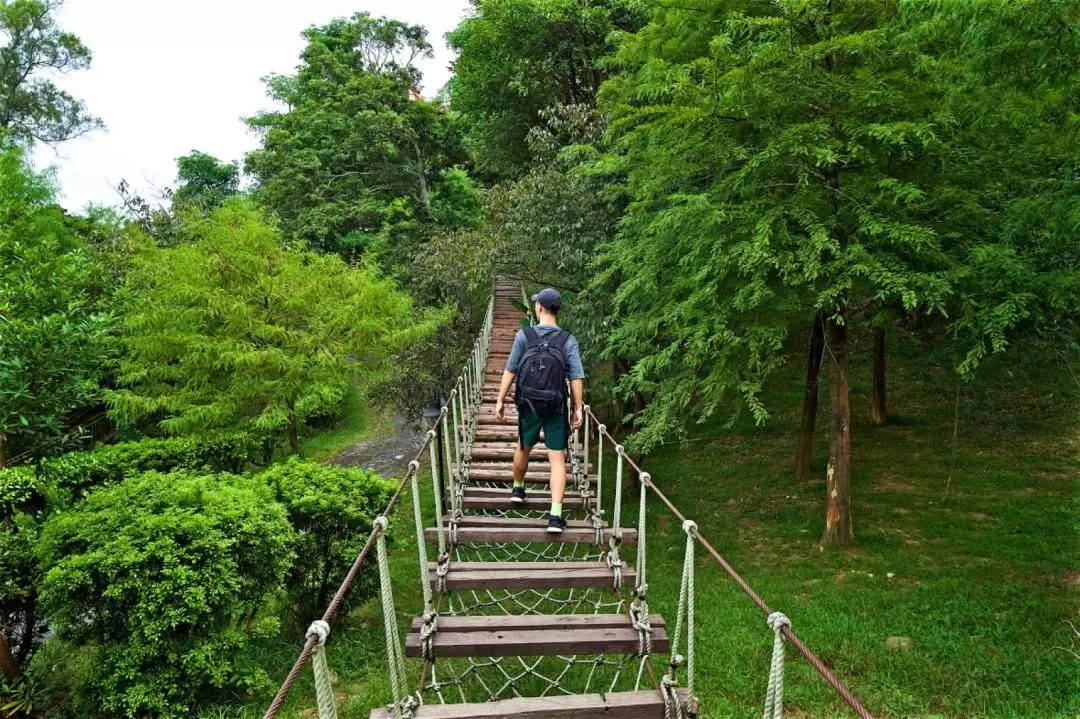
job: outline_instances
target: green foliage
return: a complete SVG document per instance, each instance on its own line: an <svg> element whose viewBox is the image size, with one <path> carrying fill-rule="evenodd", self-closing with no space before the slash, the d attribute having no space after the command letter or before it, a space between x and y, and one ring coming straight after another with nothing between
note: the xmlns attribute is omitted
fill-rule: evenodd
<svg viewBox="0 0 1080 719"><path fill-rule="evenodd" d="M178 185L172 195L174 209L193 208L203 213L208 212L222 205L230 197L238 193L239 189L240 172L238 163L223 163L213 156L199 151L194 151L190 154L177 159L177 173Z"/></svg>
<svg viewBox="0 0 1080 719"><path fill-rule="evenodd" d="M410 98L410 90L419 84L420 76L413 62L432 53L423 28L360 13L304 32L307 43L296 76L273 76L266 82L270 96L288 106L288 111L265 112L249 119L247 124L262 133L262 147L246 156L245 169L257 179L256 197L279 216L286 235L307 241L314 248L356 258L389 226L403 224L386 249L407 259L410 247L397 247L426 239L426 225L436 219L457 220L453 212L434 210L433 201L445 170L465 161L452 115L440 104ZM460 178L450 176L451 187L440 194L451 196Z"/></svg>
<svg viewBox="0 0 1080 719"><path fill-rule="evenodd" d="M36 174L27 166L22 150L10 149L0 153L0 467L6 457L19 452L44 453L63 439L67 414L97 401L104 364L112 354L109 335L114 323L107 307L113 278L103 271L96 255L71 230L61 209L54 204L54 190L50 176Z"/></svg>
<svg viewBox="0 0 1080 719"><path fill-rule="evenodd" d="M218 477L149 473L92 494L85 503L49 518L36 549L42 568L47 568L40 599L51 628L64 640L94 647L96 658L80 681L74 707L94 715L103 710L112 716L186 717L196 704L223 689L266 680L237 674L236 659L253 635L270 629L271 621L262 621L252 630L259 611L278 590L289 563L293 535L283 509L260 482L223 475Z"/></svg>
<svg viewBox="0 0 1080 719"><path fill-rule="evenodd" d="M367 382L391 372L385 361L397 349L434 329L436 319L415 320L409 298L365 268L347 266L340 258L285 248L275 228L246 202L234 199L205 219L191 222L192 242L173 248L151 248L136 256L127 280L128 302L122 340L127 352L120 364L122 389L107 395L116 416L127 421L149 420L169 434L201 435L227 429L284 436L295 451L302 421L337 409L355 377Z"/></svg>
<svg viewBox="0 0 1080 719"><path fill-rule="evenodd" d="M367 540L375 518L384 510L395 484L381 479L373 473L357 469L329 466L292 457L286 463L274 465L256 477L271 487L278 501L285 507L289 520L298 536L293 564L287 579L292 615L299 624L321 614ZM373 564L359 577L349 596L350 602L360 602L369 597L376 588L376 575Z"/></svg>
<svg viewBox="0 0 1080 719"><path fill-rule="evenodd" d="M56 26L54 15L62 5L62 0L0 0L0 32L7 40L0 44L0 119L0 135L7 134L18 143L26 143L37 140L51 145L81 136L103 125L87 112L84 103L62 90L43 75L88 69L92 54L75 35L62 31Z"/></svg>
<svg viewBox="0 0 1080 719"><path fill-rule="evenodd" d="M644 3L628 0L476 0L474 13L448 35L448 42L457 53L450 88L453 107L465 117L472 153L485 174L495 177L512 177L526 170L531 158L526 139L531 129L539 123L541 111L555 104L592 106L605 73L600 60L614 48L610 40L621 32L633 32L646 21Z"/></svg>
<svg viewBox="0 0 1080 719"><path fill-rule="evenodd" d="M781 365L788 328L804 326L819 308L839 324L887 306L922 316L949 314L953 330L967 343L1003 349L1005 334L1036 315L1033 306L1066 308L1065 287L1075 287L1075 273L1041 274L1018 246L1001 243L989 198L1017 191L1024 182L1003 189L998 172L979 163L988 123L1008 94L968 93L977 76L967 35L911 3L849 2L727 2L656 10L650 25L622 45L615 61L624 71L604 87L604 103L611 117L613 151L597 165L604 172L625 173L628 208L615 241L606 249L599 281L618 285L610 350L637 360L623 387L649 396L637 444L647 448L678 432L688 418L704 419L723 408L748 407L759 422L770 415L760 396L763 379ZM938 3L956 14L962 31L1010 24L1009 14L994 11L1005 3ZM1044 152L1025 142L1008 165L1013 168L1025 152ZM958 368L965 373L978 361L979 350Z"/></svg>

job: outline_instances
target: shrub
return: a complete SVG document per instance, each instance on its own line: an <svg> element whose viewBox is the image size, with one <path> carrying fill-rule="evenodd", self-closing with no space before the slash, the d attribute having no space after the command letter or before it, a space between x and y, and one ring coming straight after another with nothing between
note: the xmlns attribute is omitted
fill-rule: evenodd
<svg viewBox="0 0 1080 719"><path fill-rule="evenodd" d="M290 522L297 533L296 556L287 582L294 619L298 622L309 620L324 609L333 591L344 577L369 535L375 518L384 508L394 488L393 484L363 470L329 466L292 457L286 462L269 468L257 477L271 487L278 501L285 506ZM375 572L361 574L350 596L354 601L371 596L375 583Z"/></svg>
<svg viewBox="0 0 1080 719"><path fill-rule="evenodd" d="M237 676L236 659L251 637L271 628L272 620L254 624L258 611L277 590L288 567L293 536L284 512L263 483L238 477L148 473L96 492L74 508L53 515L44 526L37 549L40 565L47 570L41 585L41 603L45 616L60 639L95 648L96 656L76 686L75 704L88 715L181 717L226 686L251 685L252 677Z"/></svg>

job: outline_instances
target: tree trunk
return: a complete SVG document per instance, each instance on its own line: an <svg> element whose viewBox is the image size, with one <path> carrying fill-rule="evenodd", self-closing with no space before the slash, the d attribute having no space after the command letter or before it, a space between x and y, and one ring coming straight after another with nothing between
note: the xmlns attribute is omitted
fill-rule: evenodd
<svg viewBox="0 0 1080 719"><path fill-rule="evenodd" d="M850 487L851 477L851 417L849 397L849 380L847 355L848 333L846 326L834 321L829 324L828 356L830 361L830 406L829 455L826 480L827 501L826 526L821 541L822 545L837 544L849 544L853 542ZM843 313L836 320L843 321Z"/></svg>
<svg viewBox="0 0 1080 719"><path fill-rule="evenodd" d="M419 198L425 209L430 214L431 212L431 205L429 191L426 179L426 164L424 154L420 144L415 138L410 138L416 156L417 168L416 172L418 184Z"/></svg>
<svg viewBox="0 0 1080 719"><path fill-rule="evenodd" d="M873 382L873 401L871 411L871 424L878 426L883 426L887 423L886 400L886 329L876 327L874 335Z"/></svg>
<svg viewBox="0 0 1080 719"><path fill-rule="evenodd" d="M810 343L802 419L799 432L796 456L796 480L801 481L806 479L810 476L813 450L813 442L819 398L819 381L821 362L824 345L824 315L819 313L814 317Z"/></svg>
<svg viewBox="0 0 1080 719"><path fill-rule="evenodd" d="M294 407L291 402L287 406L287 437L291 453L296 454L298 451L298 436L297 419Z"/></svg>
<svg viewBox="0 0 1080 719"><path fill-rule="evenodd" d="M10 678L18 678L21 674L21 670L10 650L5 636L0 632L0 671Z"/></svg>

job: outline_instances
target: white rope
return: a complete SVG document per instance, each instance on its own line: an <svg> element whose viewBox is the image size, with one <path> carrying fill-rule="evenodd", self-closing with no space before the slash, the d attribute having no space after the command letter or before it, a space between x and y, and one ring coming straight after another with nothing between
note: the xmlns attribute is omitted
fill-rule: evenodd
<svg viewBox="0 0 1080 719"><path fill-rule="evenodd" d="M446 554L445 530L443 524L443 516L442 505L443 501L438 472L438 467L436 451L437 441L437 432L432 428L427 435L427 440L429 444L429 466L432 480L438 545L438 556L441 557Z"/></svg>
<svg viewBox="0 0 1080 719"><path fill-rule="evenodd" d="M454 449L454 455L456 459L454 465L458 483L464 483L466 480L463 470L461 460L460 431L458 393L456 386L451 392L451 409L453 425Z"/></svg>
<svg viewBox="0 0 1080 719"><path fill-rule="evenodd" d="M694 558L696 523L691 520L685 520L682 527L686 535L686 544L675 634L671 642L671 651L673 667L680 658L678 654L684 621L686 626L687 646L686 660L687 672L687 688L692 698L694 691L694 646L695 624L694 605L695 601L694 574L695 565Z"/></svg>
<svg viewBox="0 0 1080 719"><path fill-rule="evenodd" d="M613 520L613 528L612 532L613 536L621 536L621 509L622 487L622 479L625 450L621 444L617 444L615 448L617 456L616 479L616 483L614 499Z"/></svg>
<svg viewBox="0 0 1080 719"><path fill-rule="evenodd" d="M330 630L328 623L322 620L316 620L310 626L307 632L307 637L317 636L317 642L312 652L311 656L316 692L317 714L319 719L336 719L337 717L331 677L327 664L325 653L325 646Z"/></svg>
<svg viewBox="0 0 1080 719"><path fill-rule="evenodd" d="M603 474L602 467L603 457L604 435L606 431L606 425L600 424L598 428L598 433L597 472L596 499L596 511L600 516L604 515L602 500L602 490Z"/></svg>
<svg viewBox="0 0 1080 719"><path fill-rule="evenodd" d="M784 680L784 639L782 633L783 627L790 627L790 621L782 612L774 612L767 617L767 624L774 633L774 642L763 719L781 719L782 715Z"/></svg>
<svg viewBox="0 0 1080 719"><path fill-rule="evenodd" d="M433 597L428 574L428 562L425 537L425 530L421 507L419 484L419 476L420 464L418 460L411 460L408 466L408 470L413 500L414 518L416 530L420 575L425 611L430 611L433 607Z"/></svg>
<svg viewBox="0 0 1080 719"><path fill-rule="evenodd" d="M646 567L646 501L651 475L643 472L640 476L640 487L639 510L636 563L635 567L637 578L636 594L644 598L648 590Z"/></svg>
<svg viewBox="0 0 1080 719"><path fill-rule="evenodd" d="M402 703L406 696L407 677L393 597L389 566L386 547L385 534L388 524L387 517L380 516L375 519L376 530L378 531L376 547L380 581L380 592L382 600L387 653L390 671L391 686L394 700L395 715L400 719L401 715Z"/></svg>
<svg viewBox="0 0 1080 719"><path fill-rule="evenodd" d="M451 515L457 514L458 508L457 500L458 498L456 471L453 465L453 457L451 453L450 444L449 418L448 405L444 405L441 414L443 447L442 449L445 461L445 465L449 470L448 474L451 497Z"/></svg>

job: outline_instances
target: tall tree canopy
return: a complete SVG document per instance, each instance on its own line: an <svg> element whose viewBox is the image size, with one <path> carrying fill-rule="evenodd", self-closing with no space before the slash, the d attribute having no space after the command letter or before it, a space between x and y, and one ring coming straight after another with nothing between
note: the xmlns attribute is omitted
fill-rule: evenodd
<svg viewBox="0 0 1080 719"><path fill-rule="evenodd" d="M201 211L206 212L220 206L229 198L239 192L240 172L238 163L223 163L214 156L194 150L191 154L177 158L177 175L178 185L172 196L174 206L183 207L193 207Z"/></svg>
<svg viewBox="0 0 1080 719"><path fill-rule="evenodd" d="M62 210L54 203L55 191L50 176L36 173L27 165L23 150L15 148L0 153L0 468L8 455L18 452L46 452L64 433L68 414L97 400L100 382L110 353L109 332L113 324L107 303L112 278L105 272L93 250L73 232Z"/></svg>
<svg viewBox="0 0 1080 719"><path fill-rule="evenodd" d="M614 151L606 162L627 174L628 212L607 254L605 279L620 272L612 350L638 359L624 386L650 396L637 441L649 447L683 426L686 417L703 419L726 407L746 406L760 422L769 415L759 396L765 378L785 360L784 341L792 327L808 327L816 312L826 318L826 366L830 374L830 451L825 542L850 542L850 414L846 352L849 327L887 305L924 315L950 313L952 329L967 331L966 342L1004 347L1004 333L1029 317L1039 274L990 221L969 222L994 211L958 180L987 170L971 159L980 153L976 119L998 111L1002 97L995 93L963 94L979 69L962 60L986 33L970 12L960 15L961 33L942 32L941 16L898 3L863 0L788 2L731 1L656 9L651 24L621 47L616 61L626 71L604 87L614 133ZM999 3L987 2L988 25L1000 25ZM960 12L957 2L938 5Z"/></svg>
<svg viewBox="0 0 1080 719"><path fill-rule="evenodd" d="M128 421L151 420L169 434L199 434L240 427L283 437L294 451L303 420L337 410L353 378L380 379L389 372L385 360L398 348L433 329L433 322L417 322L409 297L367 269L348 266L336 256L286 249L277 231L246 201L234 198L202 220L189 220L191 241L171 248L149 247L135 256L127 281L128 298L122 336L125 353L120 364L122 388L107 396L116 416Z"/></svg>
<svg viewBox="0 0 1080 719"><path fill-rule="evenodd" d="M605 74L599 61L615 47L609 42L613 32L637 30L647 18L643 3L634 0L473 0L474 13L448 35L449 44L458 52L450 85L453 108L465 116L472 149L483 172L495 177L513 176L525 170L531 156L526 139L531 128L540 124L540 111L554 105L592 105Z"/></svg>
<svg viewBox="0 0 1080 719"><path fill-rule="evenodd" d="M37 141L54 144L80 136L101 127L101 122L88 113L83 102L58 88L47 76L51 73L65 73L88 68L91 61L91 52L75 35L62 31L56 26L54 14L62 5L62 0L0 0L0 34L5 40L0 46L0 128L18 142Z"/></svg>
<svg viewBox="0 0 1080 719"><path fill-rule="evenodd" d="M419 218L422 222L433 216L432 206L443 171L465 160L450 112L436 103L412 99L409 91L419 85L420 75L413 61L432 52L423 28L362 13L305 31L307 42L297 75L270 77L266 83L271 97L289 109L261 113L247 122L263 134L262 147L246 156L245 168L257 179L257 199L277 213L287 234L308 241L314 248L353 255L374 243L388 225Z"/></svg>

